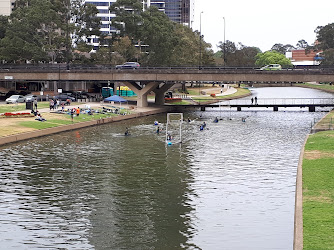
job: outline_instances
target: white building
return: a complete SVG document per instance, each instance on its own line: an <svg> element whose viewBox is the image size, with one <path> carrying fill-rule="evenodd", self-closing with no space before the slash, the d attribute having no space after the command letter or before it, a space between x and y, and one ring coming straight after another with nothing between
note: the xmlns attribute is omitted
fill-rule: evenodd
<svg viewBox="0 0 334 250"><path fill-rule="evenodd" d="M194 0L142 0L143 10L151 6L156 6L159 10L164 12L171 20L181 24L188 25L186 26L191 27L194 19ZM110 6L118 0L85 0L85 4L86 3L92 4L96 6L99 12L97 16L101 18L101 24L100 31L106 35L111 35L117 32L116 28L111 25L112 18L115 18L115 14L111 13L109 10ZM93 46L93 51L98 50L99 44L99 37L93 36L88 38L88 44Z"/></svg>
<svg viewBox="0 0 334 250"><path fill-rule="evenodd" d="M86 0L85 3L87 3L92 4L96 6L99 12L97 16L101 18L101 24L100 29L101 33L106 34L104 35L109 35L113 33L116 33L117 30L111 25L111 22L112 18L115 18L115 14L112 14L109 10L110 6L116 2L116 0ZM91 36L93 37L88 38L88 44L89 44L94 46L93 51L97 50L99 46L99 38L95 36Z"/></svg>
<svg viewBox="0 0 334 250"><path fill-rule="evenodd" d="M14 4L15 0L0 0L0 15L2 15L9 16L11 13L14 6Z"/></svg>

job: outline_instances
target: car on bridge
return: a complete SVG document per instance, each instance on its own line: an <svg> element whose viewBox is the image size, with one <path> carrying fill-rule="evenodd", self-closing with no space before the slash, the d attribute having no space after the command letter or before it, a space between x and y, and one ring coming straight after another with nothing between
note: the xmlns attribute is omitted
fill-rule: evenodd
<svg viewBox="0 0 334 250"><path fill-rule="evenodd" d="M279 64L270 64L265 66L261 68L259 69L261 70L271 71L274 70L282 70L282 66Z"/></svg>
<svg viewBox="0 0 334 250"><path fill-rule="evenodd" d="M116 65L116 69L136 69L140 67L140 64L137 62L127 62L121 65Z"/></svg>

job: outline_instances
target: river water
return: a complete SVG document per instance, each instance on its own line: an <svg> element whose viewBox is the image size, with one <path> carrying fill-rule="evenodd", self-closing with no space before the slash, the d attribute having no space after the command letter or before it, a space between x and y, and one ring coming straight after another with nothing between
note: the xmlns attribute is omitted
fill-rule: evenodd
<svg viewBox="0 0 334 250"><path fill-rule="evenodd" d="M10 145L0 148L0 235L1 249L232 249L292 249L293 237L295 184L296 172L300 151L313 119L325 116L324 112L309 113L306 109L285 109L275 113L268 109L249 110L238 112L218 108L202 112L198 111L184 114L195 122L183 124L183 143L166 146L164 132L156 135L154 121L158 120L163 128L167 119L165 114L74 131L45 137ZM333 95L315 90L298 88L259 88L251 90L258 98L301 97L327 98ZM205 121L208 125L204 131L199 131L199 125ZM125 127L129 127L132 136L123 136ZM211 123L216 115L220 119L218 123ZM246 118L246 122L242 122L241 118Z"/></svg>

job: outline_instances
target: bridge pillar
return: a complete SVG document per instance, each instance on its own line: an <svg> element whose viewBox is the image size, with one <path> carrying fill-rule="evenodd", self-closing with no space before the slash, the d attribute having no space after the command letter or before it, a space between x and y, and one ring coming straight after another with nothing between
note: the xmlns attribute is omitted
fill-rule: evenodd
<svg viewBox="0 0 334 250"><path fill-rule="evenodd" d="M53 81L53 86L55 96L57 93L58 95L58 81Z"/></svg>
<svg viewBox="0 0 334 250"><path fill-rule="evenodd" d="M315 106L309 106L309 112L315 112Z"/></svg>
<svg viewBox="0 0 334 250"><path fill-rule="evenodd" d="M165 99L164 93L174 85L176 83L170 83L172 84L166 83L162 84L164 85L159 84L157 88L154 90L153 91L155 94L155 104L160 105L164 105L165 102L164 97Z"/></svg>
<svg viewBox="0 0 334 250"><path fill-rule="evenodd" d="M278 111L278 107L276 106L274 106L273 109L273 111Z"/></svg>
<svg viewBox="0 0 334 250"><path fill-rule="evenodd" d="M237 111L241 111L241 107L237 107Z"/></svg>
<svg viewBox="0 0 334 250"><path fill-rule="evenodd" d="M201 111L205 111L205 106L202 106L201 109Z"/></svg>
<svg viewBox="0 0 334 250"><path fill-rule="evenodd" d="M144 87L139 86L136 82L124 82L124 84L133 90L137 95L137 107L141 108L142 107L147 107L148 105L147 96L148 94L159 86L159 83L151 82L147 84L146 83Z"/></svg>

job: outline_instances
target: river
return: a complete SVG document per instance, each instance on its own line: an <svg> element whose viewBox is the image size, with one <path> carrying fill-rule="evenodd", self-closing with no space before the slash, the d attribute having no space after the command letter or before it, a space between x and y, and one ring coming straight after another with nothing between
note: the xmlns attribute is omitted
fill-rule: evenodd
<svg viewBox="0 0 334 250"><path fill-rule="evenodd" d="M294 205L296 172L301 148L313 120L325 116L324 112L311 113L304 109L283 109L275 113L270 109L247 110L239 112L216 108L205 112L197 111L184 114L195 122L183 124L183 143L166 146L164 132L155 134L154 120L161 122L161 127L165 127L166 115L159 115L78 130L17 143L0 148L0 240L2 249L208 249L292 249L293 241ZM301 97L308 98L328 98L334 95L315 90L299 88L253 88L252 93L259 98ZM208 125L204 131L199 131L199 125L205 121ZM129 128L132 136L124 137L125 126ZM216 116L220 119L218 123L211 122Z"/></svg>

